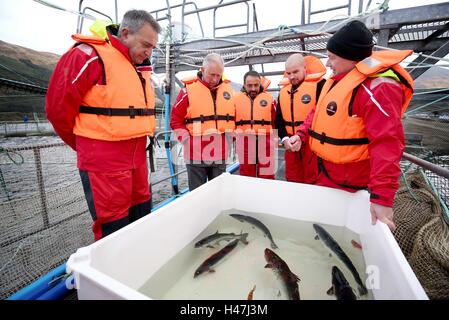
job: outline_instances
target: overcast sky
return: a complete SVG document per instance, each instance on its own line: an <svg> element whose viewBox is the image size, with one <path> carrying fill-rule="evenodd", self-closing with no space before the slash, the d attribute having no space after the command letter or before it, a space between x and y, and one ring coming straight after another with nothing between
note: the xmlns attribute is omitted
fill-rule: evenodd
<svg viewBox="0 0 449 320"><path fill-rule="evenodd" d="M54 9L32 0L0 0L0 40L30 48L36 50L62 54L70 47L73 42L70 37L76 30L78 16L72 13ZM300 25L301 0L253 0L256 6L259 30L276 28L280 25ZM134 0L122 1L118 0L118 17L119 21L127 10L132 8L152 11L166 7L167 0ZM217 13L217 25L243 23L246 19L246 8L244 4L239 4L220 9ZM84 0L83 7L90 7L105 13L115 19L114 0ZM444 2L440 0L390 0L389 4L390 10L408 7ZM312 11L348 3L344 0L314 0L312 6ZM212 11L201 13L201 18L206 38L212 36ZM77 11L79 0L44 0L52 4L56 4L68 10ZM186 23L192 30L192 34L200 35L200 30L197 15L191 15L186 17ZM207 0L196 0L197 7L202 8L216 4L218 0L213 1ZM181 21L180 10L172 10L172 21ZM223 32L234 33L242 33L247 31L241 28L228 31L222 31L216 35L224 35ZM359 1L353 0L354 6L351 13L356 14ZM169 0L170 5L181 4L183 0ZM84 33L88 33L88 27L92 22L86 19ZM330 15L321 15L319 21L327 19ZM374 7L380 1L373 0L370 8ZM331 15L348 12L340 11ZM270 68L278 68L276 65ZM95 15L91 10L90 14ZM365 0L365 5L369 2ZM193 8L189 7L187 11Z"/></svg>
<svg viewBox="0 0 449 320"><path fill-rule="evenodd" d="M0 0L0 40L16 44L40 51L45 51L60 54L65 52L72 42L70 35L76 31L77 18L74 14L54 9L43 5L32 0ZM300 23L301 0L254 0L260 30L274 28L280 25L296 25ZM127 10L132 8L143 9L150 11L166 7L166 0L134 0L122 1L118 0L118 7L119 21ZM217 12L217 25L222 25L226 23L240 23L246 20L245 5L241 4L227 7ZM107 14L115 20L114 1L110 0L95 1L91 0L84 0L83 6L91 7ZM437 0L391 0L389 4L390 10L408 6L415 6L441 2ZM76 11L78 7L78 0L50 0L46 1L67 9ZM327 1L314 1L311 9L315 10L330 6L344 4L345 0L329 0ZM207 36L211 36L212 18L212 11L201 13L204 29ZM185 22L192 28L194 33L200 34L197 15L190 15ZM219 1L197 0L195 2L199 8L210 6ZM172 12L174 21L180 21L180 9ZM181 0L170 0L171 5L183 3ZM240 33L246 31L242 29L235 29L233 33ZM373 0L371 6L372 7L379 1ZM86 27L91 23L86 19ZM352 0L358 6L358 0Z"/></svg>

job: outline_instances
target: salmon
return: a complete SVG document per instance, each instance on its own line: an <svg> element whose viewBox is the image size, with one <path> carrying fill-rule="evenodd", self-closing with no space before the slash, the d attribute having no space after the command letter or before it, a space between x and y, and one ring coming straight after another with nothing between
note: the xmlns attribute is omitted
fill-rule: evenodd
<svg viewBox="0 0 449 320"><path fill-rule="evenodd" d="M366 295L368 291L366 287L363 283L358 272L350 259L335 240L333 238L324 228L317 224L313 224L314 229L317 233L317 239L321 239L325 246L329 248L333 252L335 253L338 258L342 261L352 274L356 282L357 282L360 295Z"/></svg>
<svg viewBox="0 0 449 320"><path fill-rule="evenodd" d="M284 260L281 259L278 255L268 248L265 248L265 259L267 263L264 268L271 268L277 275L281 277L282 281L286 288L290 300L300 300L300 297L298 283L300 281L299 277L292 272Z"/></svg>
<svg viewBox="0 0 449 320"><path fill-rule="evenodd" d="M269 230L262 222L257 219L250 216L243 215L239 214L230 214L230 216L236 219L241 222L246 222L261 230L264 234L270 240L272 249L277 249L278 247L274 242L273 238L270 231Z"/></svg>
<svg viewBox="0 0 449 320"><path fill-rule="evenodd" d="M211 256L202 263L196 270L194 274L194 278L195 278L201 274L207 272L215 272L215 270L211 268L215 265L232 251L238 245L239 239L235 239L235 240L231 242L219 251Z"/></svg>
<svg viewBox="0 0 449 320"><path fill-rule="evenodd" d="M253 295L256 288L256 286L255 284L253 288L249 293L247 299L248 300L253 300Z"/></svg>

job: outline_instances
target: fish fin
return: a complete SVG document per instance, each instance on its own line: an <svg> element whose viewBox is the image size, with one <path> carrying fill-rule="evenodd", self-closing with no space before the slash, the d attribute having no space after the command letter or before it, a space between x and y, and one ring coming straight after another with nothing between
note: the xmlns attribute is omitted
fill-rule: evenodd
<svg viewBox="0 0 449 320"><path fill-rule="evenodd" d="M315 240L319 240L319 236L317 234L314 238Z"/></svg>
<svg viewBox="0 0 449 320"><path fill-rule="evenodd" d="M273 241L271 244L271 248L274 249L278 249L278 247Z"/></svg>
<svg viewBox="0 0 449 320"><path fill-rule="evenodd" d="M353 247L358 249L362 250L362 248L361 244L354 240L351 240L351 243Z"/></svg>
<svg viewBox="0 0 449 320"><path fill-rule="evenodd" d="M240 241L246 245L250 242L247 241L248 233L243 234L242 232L241 235Z"/></svg>
<svg viewBox="0 0 449 320"><path fill-rule="evenodd" d="M215 247L211 245L207 245L206 247L214 249Z"/></svg>
<svg viewBox="0 0 449 320"><path fill-rule="evenodd" d="M332 286L327 290L327 294L330 295L334 295L335 294L334 287Z"/></svg>
<svg viewBox="0 0 449 320"><path fill-rule="evenodd" d="M209 273L213 273L216 271L213 269L209 269L208 271Z"/></svg>
<svg viewBox="0 0 449 320"><path fill-rule="evenodd" d="M281 297L281 291L279 289L277 296L277 297Z"/></svg>
<svg viewBox="0 0 449 320"><path fill-rule="evenodd" d="M300 278L295 274L291 272L290 275L291 280L295 282L299 282L300 280Z"/></svg>
<svg viewBox="0 0 449 320"><path fill-rule="evenodd" d="M366 287L359 285L358 284L358 289L361 296L366 295L368 292Z"/></svg>
<svg viewBox="0 0 449 320"><path fill-rule="evenodd" d="M253 295L256 288L256 285L254 285L254 286L250 291L247 297L247 300L253 300Z"/></svg>
<svg viewBox="0 0 449 320"><path fill-rule="evenodd" d="M332 258L332 254L330 253L329 252L329 257Z"/></svg>
<svg viewBox="0 0 449 320"><path fill-rule="evenodd" d="M359 300L360 297L358 296L356 290L355 290L351 287L350 287L352 291L353 292L355 297L356 297L356 300Z"/></svg>
<svg viewBox="0 0 449 320"><path fill-rule="evenodd" d="M273 268L273 265L271 263L267 263L264 267L265 268Z"/></svg>

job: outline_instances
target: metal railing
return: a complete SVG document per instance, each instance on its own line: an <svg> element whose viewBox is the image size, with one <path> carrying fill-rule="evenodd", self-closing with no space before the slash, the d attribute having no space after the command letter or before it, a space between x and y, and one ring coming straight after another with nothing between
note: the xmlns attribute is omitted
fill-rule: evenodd
<svg viewBox="0 0 449 320"><path fill-rule="evenodd" d="M104 17L111 21L111 23L113 23L113 19L109 16L97 10L90 7L85 7L82 11L83 16L80 19L80 21L77 28L77 33L81 33L82 31L84 21L84 17L86 13L88 10L98 14L99 15ZM81 7L80 8L81 10Z"/></svg>
<svg viewBox="0 0 449 320"><path fill-rule="evenodd" d="M444 212L443 217L446 223L449 225L449 212L448 208L449 202L449 160L449 156L446 157L448 158L445 162L445 164L438 165L410 154L404 152L403 158L409 162L417 166L423 170L432 187L434 190L435 194L439 197L441 206Z"/></svg>
<svg viewBox="0 0 449 320"><path fill-rule="evenodd" d="M196 13L197 15L198 21L203 38L204 36L204 32L200 15L196 3L192 2L186 2L186 0L183 0L182 4L175 5L168 8L164 8L156 10L149 12L155 14L155 19L159 21L164 20L168 18L167 16L161 17L159 17L159 13L162 12L166 11L170 12L169 9L173 9L177 8L182 7L182 23L181 21L182 27L182 34L186 33L185 32L185 26L184 19L185 21L185 16L188 15ZM185 7L190 5L194 7L194 11L185 13Z"/></svg>
<svg viewBox="0 0 449 320"><path fill-rule="evenodd" d="M308 0L308 7L307 16L306 18L304 17L305 13L305 0L302 0L302 11L301 22L303 25L307 21L308 24L312 23L311 22L311 16L318 14L335 11L345 9L347 9L347 15L350 17L353 6L353 1L357 1L357 0L348 0L346 4L336 6L314 11L312 9L312 0ZM364 10L363 6L364 2L364 0L358 0L358 8L358 13L360 13ZM372 1L370 0L369 0L365 8L365 10L369 7Z"/></svg>
<svg viewBox="0 0 449 320"><path fill-rule="evenodd" d="M219 4L213 9L213 36L215 39L216 33L216 31L220 29L227 29L239 27L245 27L246 25L246 30L247 34L249 31L250 11L249 6L246 0L239 0L226 3L223 3L224 0L220 0ZM227 6L235 4L239 4L237 3L243 3L245 4L247 8L246 15L246 23L237 24L231 25L226 25L217 27L216 24L216 13L217 9Z"/></svg>
<svg viewBox="0 0 449 320"><path fill-rule="evenodd" d="M196 14L197 16L203 38L205 36L201 20L199 13L202 12L213 10L213 35L215 38L216 30L223 29L238 27L246 27L246 32L249 32L249 19L250 12L248 2L252 0L236 0L228 2L223 3L224 0L220 0L220 2L216 5L202 8L198 8L196 4L192 2L187 2L184 0L182 4L174 5L173 6L167 5L167 7L160 9L154 10L150 12L156 15L156 20L160 21L165 20L169 20L170 23L172 16L171 11L172 9L181 8L181 29L182 34L185 34L185 17L189 15ZM246 23L238 24L239 25L222 26L216 27L216 13L217 9L232 5L243 3L247 6L247 19ZM195 9L190 11L186 11L186 6L190 5L194 6ZM167 12L165 16L159 16L161 12Z"/></svg>
<svg viewBox="0 0 449 320"><path fill-rule="evenodd" d="M36 134L55 134L54 130L51 124L47 121L31 121L27 122L19 121L12 121L8 122L0 122L0 136L22 136Z"/></svg>

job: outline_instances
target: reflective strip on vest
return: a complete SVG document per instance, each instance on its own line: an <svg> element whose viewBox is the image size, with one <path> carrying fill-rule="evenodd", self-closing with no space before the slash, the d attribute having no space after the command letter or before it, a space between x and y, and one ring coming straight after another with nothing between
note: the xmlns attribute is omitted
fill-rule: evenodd
<svg viewBox="0 0 449 320"><path fill-rule="evenodd" d="M317 82L304 81L296 90L293 94L293 101L291 92L292 86L288 85L281 89L279 98L281 110L285 125L286 130L289 136L295 134L297 127L304 122L307 116L314 106L315 106L316 100Z"/></svg>
<svg viewBox="0 0 449 320"><path fill-rule="evenodd" d="M368 140L363 119L357 116L352 116L349 106L354 92L367 78L374 75L378 76L391 69L400 80L405 98L401 107L402 114L407 107L413 93L413 81L408 73L396 63L392 65L388 63L399 61L401 57L407 56L408 52L399 51L397 57L391 52L385 54L376 50L372 56L362 61L342 79L335 84L333 79L328 79L321 92L310 131L309 143L312 151L320 157L328 161L339 164L350 163L369 159L368 146Z"/></svg>
<svg viewBox="0 0 449 320"><path fill-rule="evenodd" d="M218 133L232 132L235 127L235 111L233 95L233 90L228 81L222 82L216 90L216 98L214 101L210 89L204 85L201 81L193 81L186 85L188 96L189 106L187 110L186 118L187 128L192 136L197 136Z"/></svg>
<svg viewBox="0 0 449 320"><path fill-rule="evenodd" d="M234 98L235 106L235 112L236 130L237 132L256 133L260 132L269 133L272 129L272 105L273 99L272 95L266 92L261 93L253 100L250 99L246 93L241 92L236 94Z"/></svg>
<svg viewBox="0 0 449 320"><path fill-rule="evenodd" d="M120 109L137 109L131 112L129 116L115 116L87 113L79 113L75 121L74 134L94 139L110 141L120 141L145 136L153 136L155 129L155 118L154 114L155 102L154 89L151 83L150 72L145 71L141 73L141 79L135 68L124 55L107 42L94 39L77 35L76 39L93 47L103 62L105 75L105 85L95 85L84 96L81 105L87 107L87 110L95 110L91 108ZM136 111L140 109L149 110L144 112Z"/></svg>

